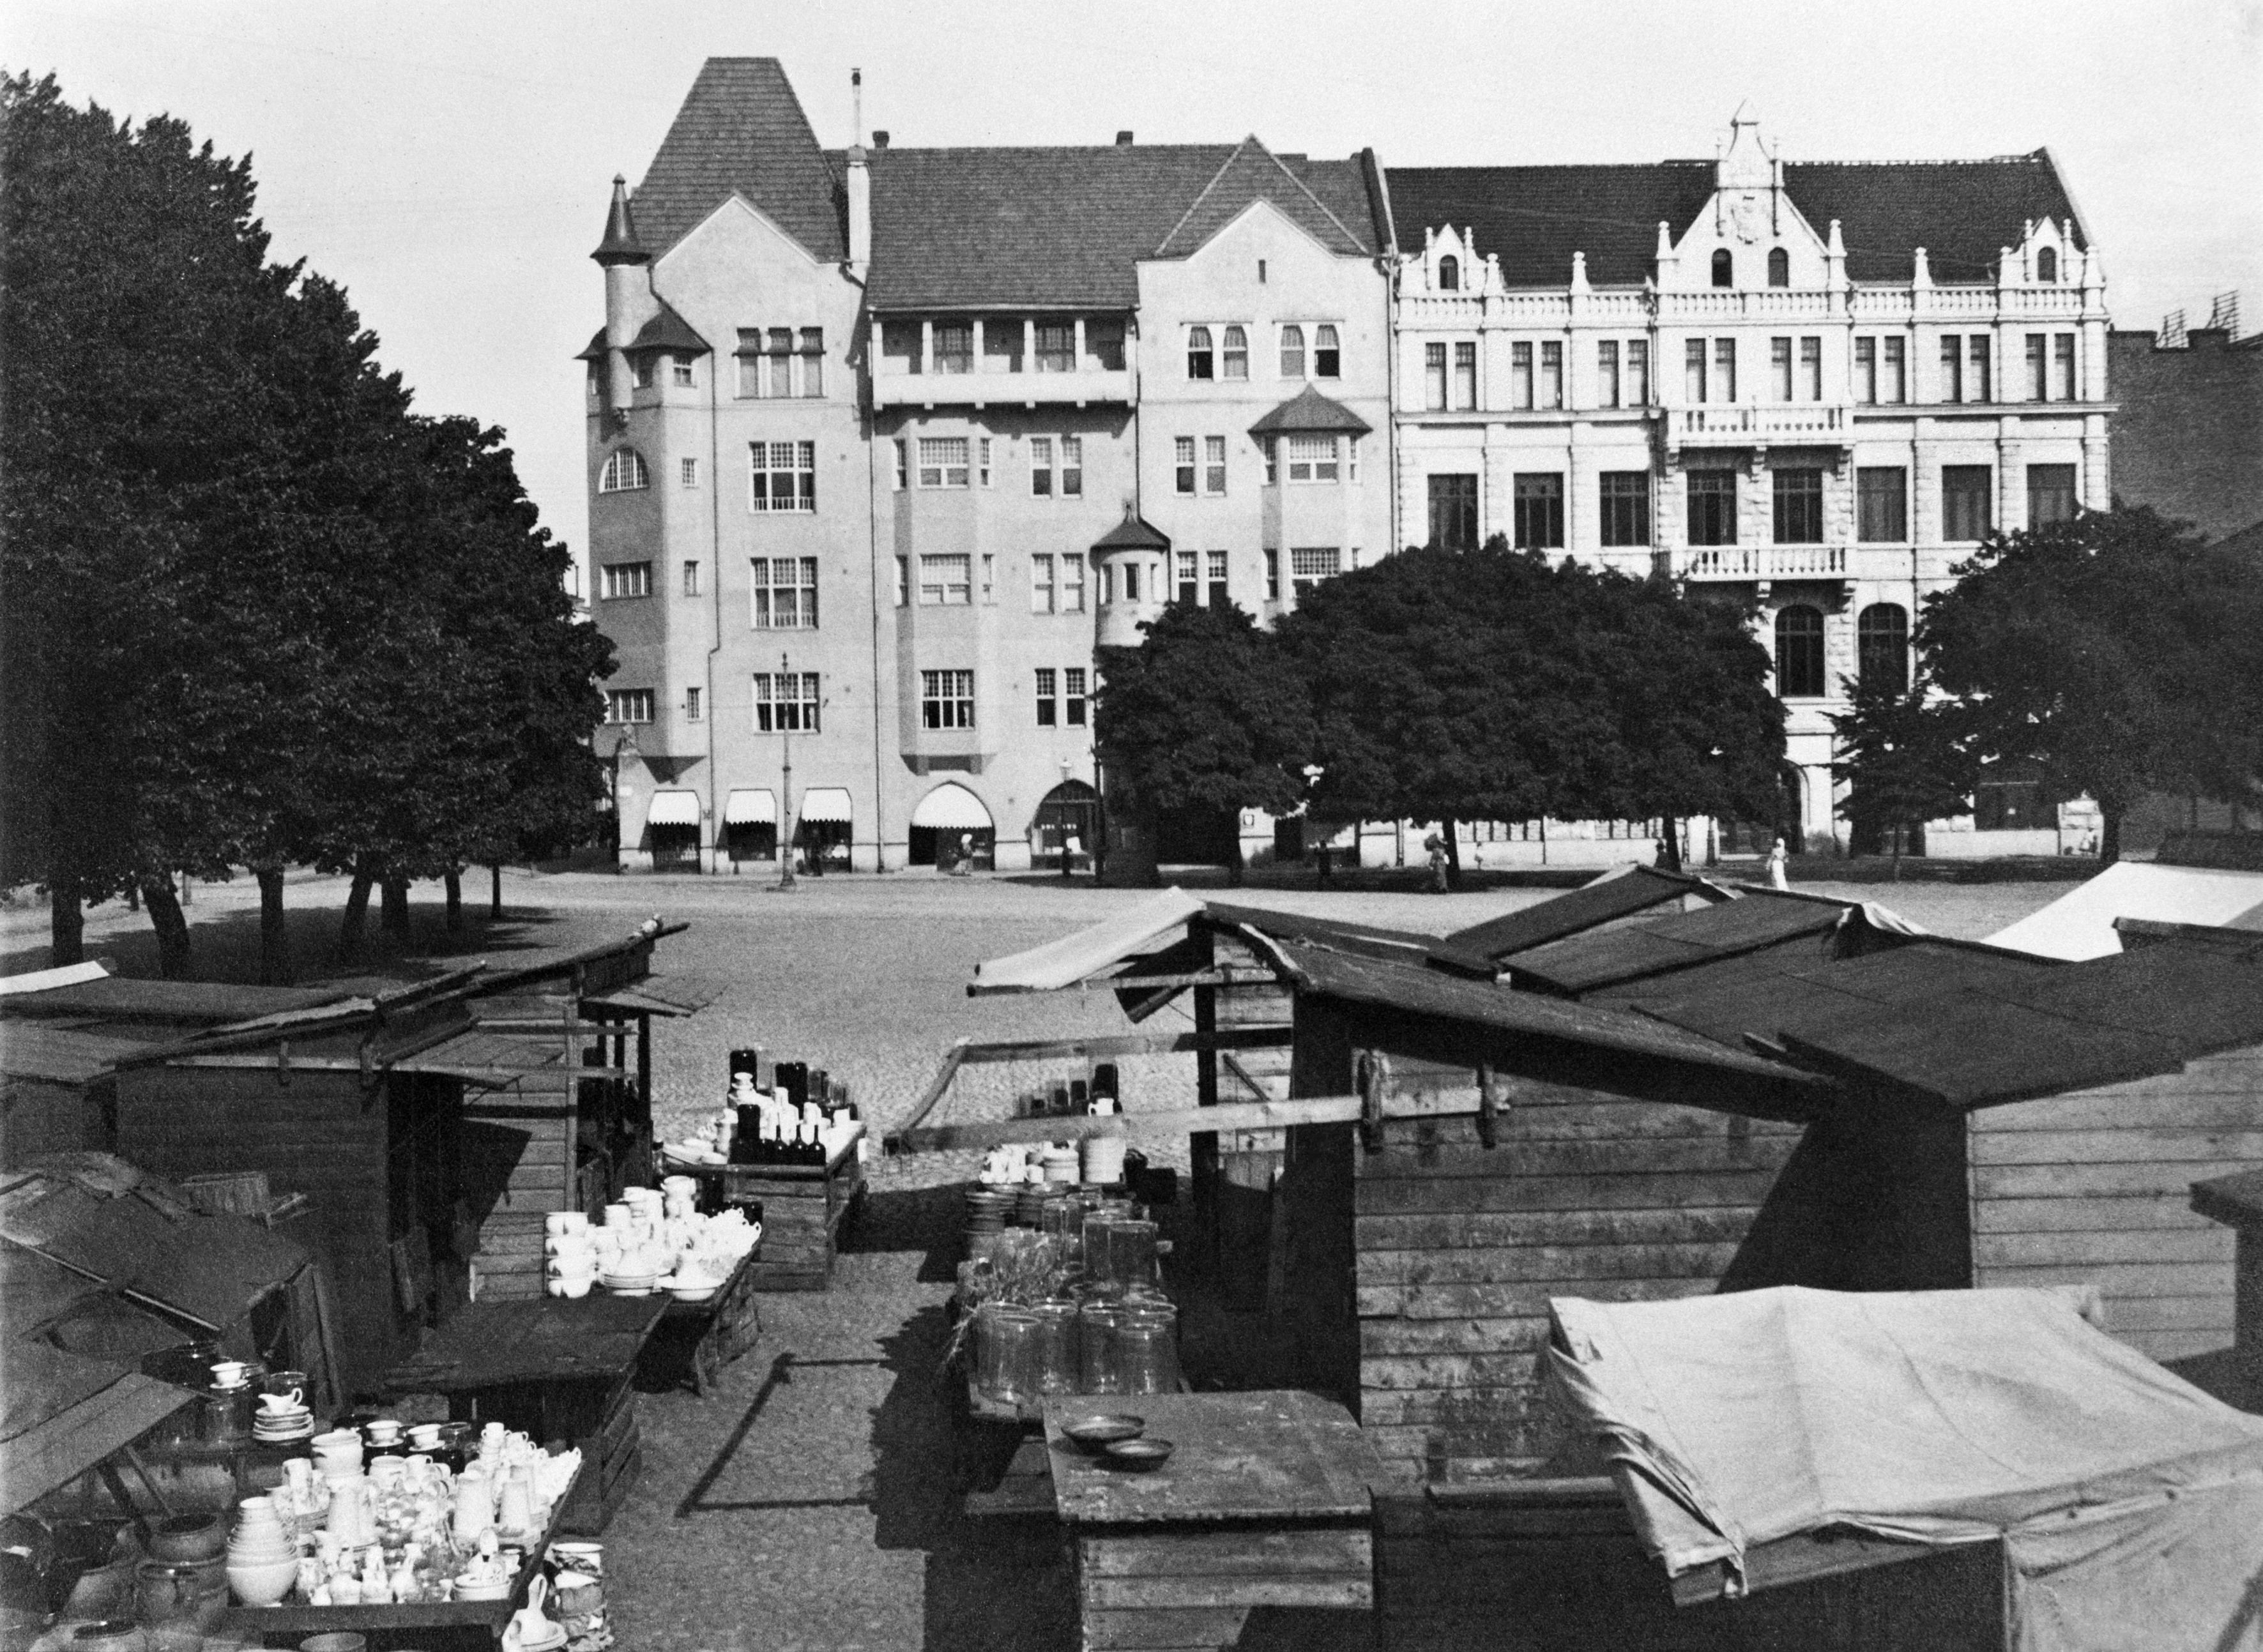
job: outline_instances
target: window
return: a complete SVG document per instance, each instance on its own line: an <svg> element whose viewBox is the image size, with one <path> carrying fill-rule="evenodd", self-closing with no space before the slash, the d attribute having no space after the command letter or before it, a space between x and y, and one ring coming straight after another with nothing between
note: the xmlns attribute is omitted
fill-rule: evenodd
<svg viewBox="0 0 2263 1652"><path fill-rule="evenodd" d="M1968 339L1968 353L1971 400L1984 403L1993 400L1991 375L1992 342L1986 335L1974 335Z"/></svg>
<svg viewBox="0 0 2263 1652"><path fill-rule="evenodd" d="M988 488L993 485L993 440L987 436L976 441L976 479L980 487Z"/></svg>
<svg viewBox="0 0 2263 1652"><path fill-rule="evenodd" d="M1862 543L1904 544L1908 541L1906 473L1903 468L1863 466L1857 470L1857 537Z"/></svg>
<svg viewBox="0 0 2263 1652"><path fill-rule="evenodd" d="M1786 288L1790 285L1788 251L1781 247L1770 249L1768 257L1768 285L1773 288Z"/></svg>
<svg viewBox="0 0 2263 1652"><path fill-rule="evenodd" d="M609 690L606 695L606 722L613 725L649 724L654 720L654 693L649 689Z"/></svg>
<svg viewBox="0 0 2263 1652"><path fill-rule="evenodd" d="M1136 604L1141 601L1141 577L1140 564L1135 561L1124 564L1123 569L1124 596L1125 602Z"/></svg>
<svg viewBox="0 0 2263 1652"><path fill-rule="evenodd" d="M1738 399L1737 379L1737 343L1732 337L1714 340L1713 362L1713 388L1716 400L1732 404Z"/></svg>
<svg viewBox="0 0 2263 1652"><path fill-rule="evenodd" d="M1277 484L1277 465L1278 452L1276 438L1269 434L1259 439L1264 470L1264 482L1267 487Z"/></svg>
<svg viewBox="0 0 2263 1652"><path fill-rule="evenodd" d="M1729 288L1734 285L1734 269L1732 255L1727 249L1719 249L1712 254L1710 266L1710 285L1717 288Z"/></svg>
<svg viewBox="0 0 2263 1652"><path fill-rule="evenodd" d="M895 559L896 575L895 581L895 606L901 607L907 604L909 587L909 558L900 556Z"/></svg>
<svg viewBox="0 0 2263 1652"><path fill-rule="evenodd" d="M2027 400L2040 402L2049 400L2049 379L2048 335L2029 333L2025 338L2025 356L2027 372Z"/></svg>
<svg viewBox="0 0 2263 1652"><path fill-rule="evenodd" d="M919 598L921 605L969 605L972 598L972 557L964 553L925 553L919 556L920 586Z"/></svg>
<svg viewBox="0 0 2263 1652"><path fill-rule="evenodd" d="M1040 668L1034 670L1035 689L1036 725L1041 727L1057 726L1058 711L1058 673L1054 668Z"/></svg>
<svg viewBox="0 0 2263 1652"><path fill-rule="evenodd" d="M1823 542L1823 509L1822 471L1813 468L1785 468L1774 471L1774 540L1779 545L1811 545Z"/></svg>
<svg viewBox="0 0 2263 1652"><path fill-rule="evenodd" d="M1650 399L1648 342L1642 340L1630 340L1626 345L1627 392L1625 404L1630 407L1645 407Z"/></svg>
<svg viewBox="0 0 2263 1652"><path fill-rule="evenodd" d="M1210 328L1204 326L1195 326L1189 328L1187 344L1187 375L1189 379L1208 380L1214 378L1214 357L1212 339Z"/></svg>
<svg viewBox="0 0 2263 1652"><path fill-rule="evenodd" d="M2030 529L2071 521L2078 512L2076 467L2070 464L2031 465L2027 467L2028 524Z"/></svg>
<svg viewBox="0 0 2263 1652"><path fill-rule="evenodd" d="M987 605L995 602L995 555L985 552L981 557L980 565L981 601Z"/></svg>
<svg viewBox="0 0 2263 1652"><path fill-rule="evenodd" d="M1854 393L1855 401L1863 404L1875 404L1878 401L1877 341L1873 337L1865 336L1855 339L1854 344Z"/></svg>
<svg viewBox="0 0 2263 1652"><path fill-rule="evenodd" d="M1317 327L1315 333L1313 372L1316 377L1323 379L1335 379L1341 377L1341 351L1338 329L1334 324L1321 324Z"/></svg>
<svg viewBox="0 0 2263 1652"><path fill-rule="evenodd" d="M1205 596L1208 605L1214 608L1225 608L1230 602L1228 552L1222 551L1211 551L1205 553Z"/></svg>
<svg viewBox="0 0 2263 1652"><path fill-rule="evenodd" d="M1059 561L1061 578L1059 611L1066 613L1083 612L1085 605L1085 560L1081 553L1070 552L1062 554Z"/></svg>
<svg viewBox="0 0 2263 1652"><path fill-rule="evenodd" d="M1225 439L1220 436L1204 437L1204 491L1211 495L1223 495L1226 491L1227 473Z"/></svg>
<svg viewBox="0 0 2263 1652"><path fill-rule="evenodd" d="M647 464L634 449L624 447L617 449L608 457L601 471L598 487L600 494L645 489L650 485Z"/></svg>
<svg viewBox="0 0 2263 1652"><path fill-rule="evenodd" d="M2056 799L2048 794L2034 765L2005 763L1991 769L1974 789L1974 822L1976 830L1985 831L2055 828L2056 825Z"/></svg>
<svg viewBox="0 0 2263 1652"><path fill-rule="evenodd" d="M1060 472L1059 492L1062 497L1081 497L1082 481L1081 438L1077 436L1065 436L1060 439Z"/></svg>
<svg viewBox="0 0 2263 1652"><path fill-rule="evenodd" d="M1645 472L1604 472L1600 474L1601 544L1607 547L1647 546L1651 542L1649 474Z"/></svg>
<svg viewBox="0 0 2263 1652"><path fill-rule="evenodd" d="M1039 372L1070 372L1075 369L1075 333L1073 322L1042 321L1036 324L1036 370Z"/></svg>
<svg viewBox="0 0 2263 1652"><path fill-rule="evenodd" d="M1789 403L1793 398L1792 340L1787 336L1778 336L1770 339L1770 362L1775 400Z"/></svg>
<svg viewBox="0 0 2263 1652"><path fill-rule="evenodd" d="M1516 342L1511 345L1511 405L1517 408L1529 409L1535 407L1535 388L1532 344L1528 342Z"/></svg>
<svg viewBox="0 0 2263 1652"><path fill-rule="evenodd" d="M1944 402L1961 402L1963 399L1963 348L1960 337L1955 335L1944 335L1941 341L1941 376L1938 400Z"/></svg>
<svg viewBox="0 0 2263 1652"><path fill-rule="evenodd" d="M1279 554L1277 549L1269 548L1263 552L1266 588L1266 601L1277 603L1280 599L1280 580Z"/></svg>
<svg viewBox="0 0 2263 1652"><path fill-rule="evenodd" d="M1449 551L1466 552L1478 549L1479 479L1475 473L1434 474L1428 478L1428 545Z"/></svg>
<svg viewBox="0 0 2263 1652"><path fill-rule="evenodd" d="M1064 670L1066 723L1071 726L1083 726L1087 722L1087 693L1088 670L1083 667L1070 667Z"/></svg>
<svg viewBox="0 0 2263 1652"><path fill-rule="evenodd" d="M1898 336L1883 339L1883 368L1881 400L1891 404L1902 404L1907 400L1906 341Z"/></svg>
<svg viewBox="0 0 2263 1652"><path fill-rule="evenodd" d="M1307 594L1319 581L1334 576L1341 570L1341 549L1329 548L1292 548L1291 553L1291 570L1293 590L1299 596Z"/></svg>
<svg viewBox="0 0 2263 1652"><path fill-rule="evenodd" d="M702 695L699 687L688 687L685 691L685 701L684 705L685 718L688 722L698 722L702 720Z"/></svg>
<svg viewBox="0 0 2263 1652"><path fill-rule="evenodd" d="M1199 558L1197 552L1188 551L1175 552L1176 582L1176 601L1182 604L1195 605L1199 602Z"/></svg>
<svg viewBox="0 0 2263 1652"><path fill-rule="evenodd" d="M680 460L679 473L681 486L687 488L696 488L698 485L698 458L686 456Z"/></svg>
<svg viewBox="0 0 2263 1652"><path fill-rule="evenodd" d="M1705 340L1691 339L1685 343L1685 400L1691 405L1703 405L1708 399L1708 359Z"/></svg>
<svg viewBox="0 0 2263 1652"><path fill-rule="evenodd" d="M1292 435L1288 437L1289 456L1288 474L1289 482L1334 482L1340 480L1336 438L1327 435Z"/></svg>
<svg viewBox="0 0 2263 1652"><path fill-rule="evenodd" d="M800 338L802 379L801 394L805 398L821 398L823 394L823 336L821 328L801 328Z"/></svg>
<svg viewBox="0 0 2263 1652"><path fill-rule="evenodd" d="M604 600L649 597L652 593L652 564L648 561L605 565L602 570L601 595Z"/></svg>
<svg viewBox="0 0 2263 1652"><path fill-rule="evenodd" d="M814 557L781 557L770 559L757 558L750 559L751 624L756 629L814 629L818 624L818 559Z"/></svg>
<svg viewBox="0 0 2263 1652"><path fill-rule="evenodd" d="M1563 479L1560 473L1516 473L1513 479L1513 540L1517 548L1559 548L1564 545Z"/></svg>
<svg viewBox="0 0 2263 1652"><path fill-rule="evenodd" d="M968 321L935 322L932 327L932 350L934 372L944 374L966 374L972 371L972 327Z"/></svg>
<svg viewBox="0 0 2263 1652"><path fill-rule="evenodd" d="M1616 341L1600 341L1597 345L1596 403L1602 408L1616 408L1621 405L1620 346Z"/></svg>
<svg viewBox="0 0 2263 1652"><path fill-rule="evenodd" d="M2077 361L2075 349L2075 335L2070 333L2055 335L2054 348L2058 382L2058 400L2077 400Z"/></svg>
<svg viewBox="0 0 2263 1652"><path fill-rule="evenodd" d="M1801 394L1808 402L1821 401L1823 393L1822 379L1821 338L1810 335L1800 339L1800 368Z"/></svg>
<svg viewBox="0 0 2263 1652"><path fill-rule="evenodd" d="M1437 264L1438 287L1440 291L1451 292L1461 290L1459 260L1454 255L1448 255L1440 258Z"/></svg>
<svg viewBox="0 0 2263 1652"><path fill-rule="evenodd" d="M633 386L638 389L650 389L655 387L657 357L650 351L635 353L630 357Z"/></svg>
<svg viewBox="0 0 2263 1652"><path fill-rule="evenodd" d="M750 443L751 485L750 509L756 512L813 512L814 509L814 444L811 442Z"/></svg>
<svg viewBox="0 0 2263 1652"><path fill-rule="evenodd" d="M1124 371L1124 323L1121 321L1094 318L1085 321L1085 348L1088 359L1095 369L1112 372Z"/></svg>
<svg viewBox="0 0 2263 1652"><path fill-rule="evenodd" d="M1975 541L1985 538L1992 525L1992 499L1993 489L1992 467L1985 465L1970 466L1944 466L1941 474L1942 537L1951 541Z"/></svg>
<svg viewBox="0 0 2263 1652"><path fill-rule="evenodd" d="M693 358L686 356L675 356L670 357L672 383L678 386L689 387L694 385Z"/></svg>
<svg viewBox="0 0 2263 1652"><path fill-rule="evenodd" d="M1694 546L1715 546L1738 543L1735 473L1725 470L1696 470L1686 473L1688 543Z"/></svg>
<svg viewBox="0 0 2263 1652"><path fill-rule="evenodd" d="M1775 623L1777 692L1781 697L1818 697L1825 694L1824 617L1818 610L1804 604L1794 604L1778 610Z"/></svg>
<svg viewBox="0 0 2263 1652"><path fill-rule="evenodd" d="M900 439L893 442L894 458L894 476L893 486L896 491L904 491L908 486L908 444L904 440Z"/></svg>
<svg viewBox="0 0 2263 1652"><path fill-rule="evenodd" d="M1305 334L1301 325L1285 324L1280 330L1279 350L1280 376L1285 379L1303 378L1305 372Z"/></svg>
<svg viewBox="0 0 2263 1652"><path fill-rule="evenodd" d="M765 388L764 393L769 398L784 399L792 395L792 374L793 350L793 333L792 328L771 328L767 335Z"/></svg>
<svg viewBox="0 0 2263 1652"><path fill-rule="evenodd" d="M2038 250L2035 262L2035 274L2037 281L2043 284L2056 284L2058 279L2058 256L2056 249L2046 247Z"/></svg>
<svg viewBox="0 0 2263 1652"><path fill-rule="evenodd" d="M970 441L963 437L922 437L918 440L918 485L922 489L966 488L970 480Z"/></svg>
<svg viewBox="0 0 2263 1652"><path fill-rule="evenodd" d="M1197 493L1196 444L1193 437L1183 436L1175 438L1174 448L1175 491L1180 495L1191 496Z"/></svg>
<svg viewBox="0 0 2263 1652"><path fill-rule="evenodd" d="M701 587L700 563L696 560L687 560L683 563L682 595L694 598L699 595Z"/></svg>
<svg viewBox="0 0 2263 1652"><path fill-rule="evenodd" d="M886 321L879 323L880 348L886 370L892 373L916 375L923 372L923 329L918 321ZM748 334L741 332L741 356L746 356ZM742 395L752 393L743 387L744 364L742 360Z"/></svg>
<svg viewBox="0 0 2263 1652"><path fill-rule="evenodd" d="M974 727L973 674L971 670L935 670L921 672L922 726L928 730Z"/></svg>
<svg viewBox="0 0 2263 1652"><path fill-rule="evenodd" d="M1049 615L1055 611L1055 587L1054 558L1051 553L1036 553L1031 556L1031 612Z"/></svg>
<svg viewBox="0 0 2263 1652"><path fill-rule="evenodd" d="M1454 366L1453 395L1454 406L1460 410L1473 410L1478 406L1476 347L1475 342L1459 342L1454 345Z"/></svg>
<svg viewBox="0 0 2263 1652"><path fill-rule="evenodd" d="M1425 408L1431 411L1442 411L1448 408L1448 348L1442 342L1425 344Z"/></svg>
<svg viewBox="0 0 2263 1652"><path fill-rule="evenodd" d="M1898 604L1880 602L1865 607L1859 615L1857 627L1859 682L1862 689L1905 695L1909 685L1909 628L1906 610Z"/></svg>
<svg viewBox="0 0 2263 1652"><path fill-rule="evenodd" d="M813 733L820 732L819 673L756 673L753 678L753 698L756 731L761 732L793 732Z"/></svg>
<svg viewBox="0 0 2263 1652"><path fill-rule="evenodd" d="M1248 355L1246 329L1240 325L1225 327L1223 333L1223 378L1229 380L1246 380L1248 376Z"/></svg>
<svg viewBox="0 0 2263 1652"><path fill-rule="evenodd" d="M1032 436L1030 440L1030 491L1033 496L1052 496L1054 486L1053 446L1052 437Z"/></svg>

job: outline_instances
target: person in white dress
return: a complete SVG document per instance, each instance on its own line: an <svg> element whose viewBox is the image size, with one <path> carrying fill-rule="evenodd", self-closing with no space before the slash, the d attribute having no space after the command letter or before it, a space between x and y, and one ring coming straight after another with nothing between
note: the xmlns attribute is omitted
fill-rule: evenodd
<svg viewBox="0 0 2263 1652"><path fill-rule="evenodd" d="M1767 861L1767 875L1769 886L1780 890L1788 890L1788 853L1785 840L1781 836L1777 836Z"/></svg>

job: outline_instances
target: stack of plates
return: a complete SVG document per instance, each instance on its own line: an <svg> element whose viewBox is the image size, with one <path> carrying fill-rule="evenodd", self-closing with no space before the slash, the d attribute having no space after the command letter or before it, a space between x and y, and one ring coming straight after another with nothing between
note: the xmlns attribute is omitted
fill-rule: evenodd
<svg viewBox="0 0 2263 1652"><path fill-rule="evenodd" d="M652 1295L658 1275L651 1273L629 1275L609 1273L601 1274L600 1281L610 1293L628 1296L644 1296Z"/></svg>
<svg viewBox="0 0 2263 1652"><path fill-rule="evenodd" d="M301 1404L280 1410L263 1405L256 1413L253 1428L254 1438L263 1442L278 1443L305 1439L315 1432L314 1420L308 1408Z"/></svg>
<svg viewBox="0 0 2263 1652"><path fill-rule="evenodd" d="M1044 1203L1052 1192L1043 1183L1031 1184L1026 1183L1018 1190L1014 1218L1020 1226L1035 1229L1040 1225Z"/></svg>

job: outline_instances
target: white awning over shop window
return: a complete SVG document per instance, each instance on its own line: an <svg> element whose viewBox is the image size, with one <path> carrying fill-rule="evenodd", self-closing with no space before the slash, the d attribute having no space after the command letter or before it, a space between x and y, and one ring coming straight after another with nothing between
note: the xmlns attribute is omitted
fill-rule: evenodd
<svg viewBox="0 0 2263 1652"><path fill-rule="evenodd" d="M803 793L799 819L803 823L850 823L853 819L850 796L847 790L839 788L812 788Z"/></svg>
<svg viewBox="0 0 2263 1652"><path fill-rule="evenodd" d="M731 790L727 796L725 822L726 826L767 825L775 826L777 819L777 802L775 793L768 789L742 789Z"/></svg>
<svg viewBox="0 0 2263 1652"><path fill-rule="evenodd" d="M700 820L700 805L698 793L686 790L657 790L653 796L647 819L647 826L698 826Z"/></svg>
<svg viewBox="0 0 2263 1652"><path fill-rule="evenodd" d="M994 821L980 798L964 786L952 783L938 786L921 799L909 822L914 827L985 832L993 828Z"/></svg>

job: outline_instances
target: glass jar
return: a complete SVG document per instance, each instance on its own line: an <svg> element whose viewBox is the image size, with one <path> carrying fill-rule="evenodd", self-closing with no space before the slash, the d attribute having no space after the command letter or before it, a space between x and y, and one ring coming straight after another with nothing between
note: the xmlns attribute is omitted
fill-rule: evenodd
<svg viewBox="0 0 2263 1652"><path fill-rule="evenodd" d="M1122 1218L1110 1224L1105 1276L1120 1288L1152 1285L1157 1279L1158 1225L1153 1222Z"/></svg>
<svg viewBox="0 0 2263 1652"><path fill-rule="evenodd" d="M1017 1403L1033 1397L1038 1392L1033 1358L1037 1338L1038 1317L1026 1309L997 1303L987 1303L976 1310L977 1388L988 1397L1003 1403Z"/></svg>
<svg viewBox="0 0 2263 1652"><path fill-rule="evenodd" d="M1050 1299L1038 1303L1030 1310L1037 1323L1032 1339L1032 1374L1037 1392L1048 1395L1076 1393L1081 1379L1079 1349L1078 1308L1074 1302L1060 1299Z"/></svg>
<svg viewBox="0 0 2263 1652"><path fill-rule="evenodd" d="M1086 1301L1078 1312L1080 1389L1087 1394L1111 1394L1123 1392L1121 1374L1117 1363L1116 1341L1118 1311L1113 1303L1101 1297Z"/></svg>
<svg viewBox="0 0 2263 1652"><path fill-rule="evenodd" d="M1115 1362L1122 1376L1121 1392L1131 1394L1164 1394L1178 1392L1180 1385L1175 1309L1168 1302L1150 1299L1126 1305L1117 1311L1115 1331Z"/></svg>

